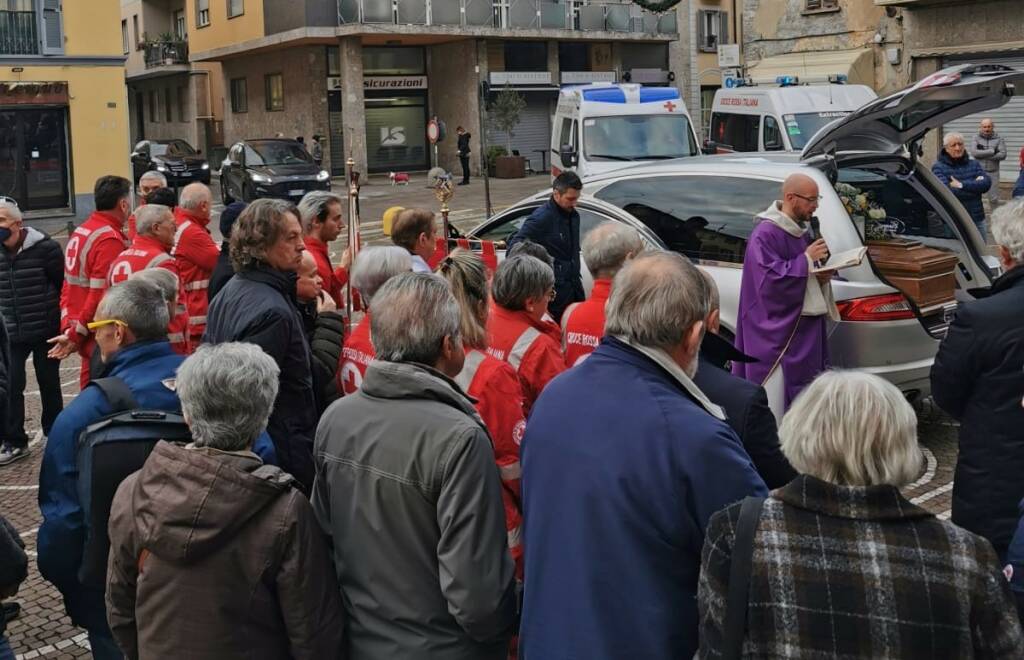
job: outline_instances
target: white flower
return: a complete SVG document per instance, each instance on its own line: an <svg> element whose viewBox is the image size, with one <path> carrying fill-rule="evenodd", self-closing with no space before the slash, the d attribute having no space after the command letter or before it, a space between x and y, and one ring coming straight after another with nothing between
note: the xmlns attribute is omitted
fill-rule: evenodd
<svg viewBox="0 0 1024 660"><path fill-rule="evenodd" d="M885 209L879 208L873 208L868 210L868 215L871 219L878 220L886 219L887 215Z"/></svg>

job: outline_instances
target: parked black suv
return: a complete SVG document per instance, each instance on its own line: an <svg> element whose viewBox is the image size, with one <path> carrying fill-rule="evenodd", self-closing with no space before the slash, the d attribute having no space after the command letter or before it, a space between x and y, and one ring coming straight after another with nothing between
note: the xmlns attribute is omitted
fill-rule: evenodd
<svg viewBox="0 0 1024 660"><path fill-rule="evenodd" d="M316 190L330 190L330 174L318 166L302 144L290 139L261 139L238 142L231 147L221 167L221 182L222 200L226 204L236 200L249 202L259 198L279 198L297 202L308 192Z"/></svg>
<svg viewBox="0 0 1024 660"><path fill-rule="evenodd" d="M144 140L139 142L131 155L134 180L136 184L145 172L154 170L160 172L166 177L169 186L176 187L197 181L210 185L210 167L206 159L186 141L179 139L168 140Z"/></svg>

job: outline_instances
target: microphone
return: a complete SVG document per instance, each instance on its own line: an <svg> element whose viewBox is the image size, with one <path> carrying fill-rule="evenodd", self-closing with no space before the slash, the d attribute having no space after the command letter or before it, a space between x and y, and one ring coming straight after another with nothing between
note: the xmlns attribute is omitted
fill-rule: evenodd
<svg viewBox="0 0 1024 660"><path fill-rule="evenodd" d="M820 229L820 220L816 215L810 217L809 221L810 227L810 233L812 242L816 241L821 238ZM821 267L822 263L817 260L814 263L815 267ZM827 261L828 256L826 256Z"/></svg>

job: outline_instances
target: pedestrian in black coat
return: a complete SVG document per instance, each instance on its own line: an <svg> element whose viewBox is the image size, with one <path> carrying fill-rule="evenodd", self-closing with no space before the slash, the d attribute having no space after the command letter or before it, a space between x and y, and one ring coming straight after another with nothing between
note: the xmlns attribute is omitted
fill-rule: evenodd
<svg viewBox="0 0 1024 660"><path fill-rule="evenodd" d="M7 520L0 516L0 600L12 597L17 594L20 585L27 577L28 560L25 550L25 545L17 531ZM6 618L4 612L0 609L0 658L14 658L5 635L6 625Z"/></svg>
<svg viewBox="0 0 1024 660"><path fill-rule="evenodd" d="M1017 506L1024 496L1024 417L1021 400L1024 389L1024 208L1024 202L1013 202L996 210L992 228L1004 274L994 282L988 297L961 303L937 354L931 373L932 394L936 403L960 423L958 460L954 477L952 512L953 522L988 539L1003 559L1019 518Z"/></svg>
<svg viewBox="0 0 1024 660"><path fill-rule="evenodd" d="M459 185L466 185L470 183L469 163L471 134L466 131L462 126L457 126L457 145L458 155L462 169L463 177Z"/></svg>
<svg viewBox="0 0 1024 660"><path fill-rule="evenodd" d="M3 424L0 439L0 465L5 465L27 456L28 438L24 428L25 414L23 395L26 383L26 362L31 356L37 378L42 405L42 434L47 435L63 404L59 372L60 361L49 358L47 354L51 347L46 341L60 332L60 294L64 279L64 257L60 245L46 234L34 228L24 226L20 210L11 202L0 202L0 310L7 329L4 368Z"/></svg>
<svg viewBox="0 0 1024 660"><path fill-rule="evenodd" d="M208 289L208 303L212 301L221 288L230 280L234 273L230 257L230 235L235 222L242 211L246 208L247 204L243 202L233 202L221 212L219 225L223 240L219 257L210 278Z"/></svg>
<svg viewBox="0 0 1024 660"><path fill-rule="evenodd" d="M250 204L239 217L231 233L231 259L236 273L215 297L209 307L204 342L216 344L236 341L256 344L274 359L280 369L280 387L267 428L275 447L280 467L294 476L308 494L313 482L313 439L318 418L312 378L310 348L305 327L297 306L296 293L297 272L301 264L304 245L298 212L294 205L281 200L261 199Z"/></svg>

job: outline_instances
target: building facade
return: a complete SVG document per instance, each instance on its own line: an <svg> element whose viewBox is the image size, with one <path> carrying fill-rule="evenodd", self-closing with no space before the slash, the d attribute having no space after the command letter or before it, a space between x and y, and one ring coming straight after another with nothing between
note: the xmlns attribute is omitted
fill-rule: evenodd
<svg viewBox="0 0 1024 660"><path fill-rule="evenodd" d="M723 86L724 77L732 72L738 74L737 67L721 67L719 61L719 46L737 45L741 43L741 15L736 10L737 0L697 0L693 7L693 37L691 41L697 81L693 87L695 91L699 91L699 105L691 101L690 105L694 120L706 131L708 126L715 92Z"/></svg>
<svg viewBox="0 0 1024 660"><path fill-rule="evenodd" d="M189 58L189 34L185 0L121 0L121 44L126 61L125 68L130 119L130 136L132 146L144 139L183 139L195 148L210 154L223 150L223 82L219 63L190 63Z"/></svg>
<svg viewBox="0 0 1024 660"><path fill-rule="evenodd" d="M549 167L550 121L561 85L595 81L625 81L686 87L693 74L687 29L680 38L677 16L689 16L689 0L660 17L630 3L554 2L549 0L187 0L186 9L192 63L219 62L225 91L224 143L282 134L290 138L323 136L324 166L339 175L350 152L359 172L416 171L436 165L452 170L458 167L454 130L461 125L472 134L473 170L480 169L481 99L486 105L500 89L511 87L521 93L527 104L511 136L512 147L537 171ZM448 129L448 138L432 148L426 137L427 122L436 116ZM506 135L485 121L487 144L506 144Z"/></svg>
<svg viewBox="0 0 1024 660"><path fill-rule="evenodd" d="M0 0L0 194L14 198L29 218L84 219L93 209L92 191L97 177L109 174L129 176L128 114L124 80L124 59L117 30L118 0Z"/></svg>

